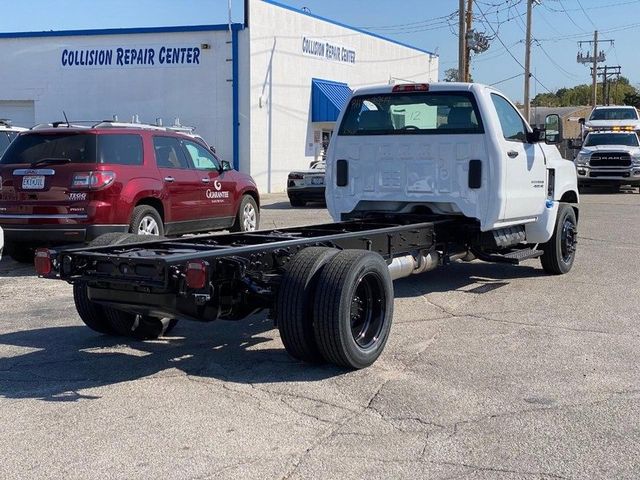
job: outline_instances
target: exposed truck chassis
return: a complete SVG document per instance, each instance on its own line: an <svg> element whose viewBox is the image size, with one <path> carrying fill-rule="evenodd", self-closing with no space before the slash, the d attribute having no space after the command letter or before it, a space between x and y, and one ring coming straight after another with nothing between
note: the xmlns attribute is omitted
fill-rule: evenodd
<svg viewBox="0 0 640 480"><path fill-rule="evenodd" d="M143 324L169 318L208 321L217 319L238 320L266 308L280 330L285 347L294 357L309 361L323 360L353 368L367 367L379 356L386 342L392 318L393 299L392 280L427 271L456 259L473 256L489 261L513 263L543 255L543 251L524 243L524 227L481 233L477 223L467 218L417 215L377 216L343 222L236 234L196 236L188 238L152 240L127 234L104 246L56 251L43 249L36 254L36 267L42 276L62 279L74 284L74 295L80 316L88 326L104 333L113 331L106 321L116 322L116 332L122 334L122 322L129 322L124 334ZM159 327L143 338L158 336L164 331Z"/></svg>

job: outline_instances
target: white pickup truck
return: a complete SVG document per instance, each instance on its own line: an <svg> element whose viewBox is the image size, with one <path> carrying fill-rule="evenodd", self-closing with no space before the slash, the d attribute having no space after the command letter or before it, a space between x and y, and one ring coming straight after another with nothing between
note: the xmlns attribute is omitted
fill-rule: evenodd
<svg viewBox="0 0 640 480"><path fill-rule="evenodd" d="M336 130L329 148L327 166L327 204L333 218L338 221L373 212L398 215L422 211L443 215L462 216L476 220L481 231L485 232L508 228L523 233L522 240L530 244L544 244L552 237L557 220L562 224L568 214L574 223L578 213L578 191L575 164L562 158L556 146L561 137L559 118L555 114L547 117L547 135L530 127L510 101L497 90L480 84L441 83L428 85L404 85L372 87L357 90L339 119L340 128ZM556 268L568 270L569 264Z"/></svg>
<svg viewBox="0 0 640 480"><path fill-rule="evenodd" d="M196 321L239 320L261 309L269 309L288 354L306 362L328 362L348 368L365 368L380 356L389 337L393 315L393 280L424 272L453 261L475 259L515 264L538 256L546 273L566 274L573 265L577 243L578 193L574 162L563 160L554 144L562 139L559 117L548 116L545 131L532 130L506 96L484 85L444 83L371 87L355 91L340 117L327 155L326 200L334 223L235 234L152 240L127 234L98 237L90 248L56 251L40 248L35 255L36 271L42 276L72 282L77 313L87 326L99 332L148 339L163 335L180 319Z"/></svg>

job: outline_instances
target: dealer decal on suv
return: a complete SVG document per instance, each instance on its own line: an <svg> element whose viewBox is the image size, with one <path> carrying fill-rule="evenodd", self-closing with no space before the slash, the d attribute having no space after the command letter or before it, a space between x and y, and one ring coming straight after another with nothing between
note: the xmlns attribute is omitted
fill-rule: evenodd
<svg viewBox="0 0 640 480"><path fill-rule="evenodd" d="M209 189L206 190L206 198L211 199L225 199L229 198L229 191L221 191L222 185L220 181L216 179L214 182L214 186L215 190Z"/></svg>

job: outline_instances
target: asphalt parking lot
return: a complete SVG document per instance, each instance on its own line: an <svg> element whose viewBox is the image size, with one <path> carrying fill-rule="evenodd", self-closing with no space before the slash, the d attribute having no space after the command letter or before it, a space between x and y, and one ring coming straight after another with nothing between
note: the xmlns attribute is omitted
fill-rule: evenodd
<svg viewBox="0 0 640 480"><path fill-rule="evenodd" d="M263 314L242 322L180 323L168 339L139 342L101 336L84 327L75 312L70 285L34 278L32 268L21 266L6 258L0 262L0 478L108 478L129 479L288 478L640 479L640 280L640 195L636 193L590 193L582 196L578 257L570 275L546 277L535 260L518 267L478 263L457 264L396 283L395 317L390 341L380 360L369 369L353 372L298 363L286 355L277 333ZM290 210L285 196L266 196L262 228L329 221L328 212L318 207Z"/></svg>

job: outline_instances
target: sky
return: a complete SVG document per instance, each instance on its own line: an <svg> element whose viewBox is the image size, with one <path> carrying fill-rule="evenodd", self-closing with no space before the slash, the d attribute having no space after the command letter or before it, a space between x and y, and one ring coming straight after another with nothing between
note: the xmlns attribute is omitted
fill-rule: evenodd
<svg viewBox="0 0 640 480"><path fill-rule="evenodd" d="M577 41L593 39L594 30L599 30L600 39L613 41L600 43L606 55L606 65L622 66L622 74L640 88L640 63L637 52L640 29L640 0L539 0L533 11L533 36L531 98L536 94L590 82L590 67L575 62L578 51L588 54L591 47L586 43L580 48ZM0 32L190 25L226 23L228 18L227 0L21 0L8 2L0 19ZM449 68L457 68L457 0L278 0L283 4L308 10L315 14L357 27L362 27L376 33L438 54L440 58L440 77ZM474 81L495 85L517 102L523 99L523 74L526 0L474 0L474 19L477 30L491 37L490 49L472 57L472 73ZM243 0L232 0L232 20L243 21Z"/></svg>

